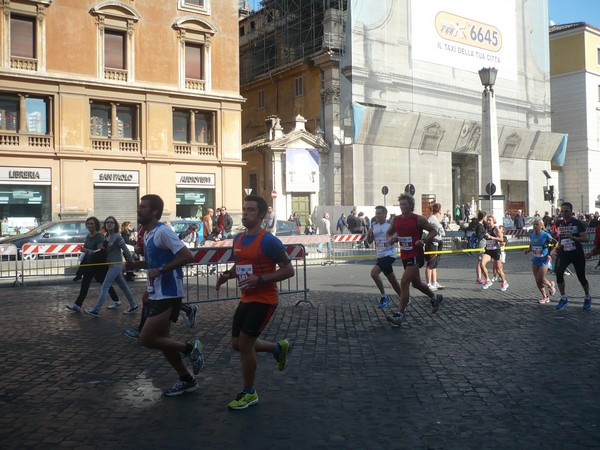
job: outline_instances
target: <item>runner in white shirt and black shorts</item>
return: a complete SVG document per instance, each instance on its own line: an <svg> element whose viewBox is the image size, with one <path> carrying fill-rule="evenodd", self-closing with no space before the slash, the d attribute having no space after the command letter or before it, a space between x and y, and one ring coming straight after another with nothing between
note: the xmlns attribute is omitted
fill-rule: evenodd
<svg viewBox="0 0 600 450"><path fill-rule="evenodd" d="M386 236L388 230L390 225L387 221L387 209L383 206L376 206L376 212L375 219L368 231L367 236L367 242L370 244L375 243L377 255L377 261L371 271L371 277L380 291L381 297L378 307L383 309L389 304L390 300L389 296L385 293L385 289L382 281L380 277L382 271L399 297L401 290L400 285L395 276L392 266L396 259L397 255L397 247L390 244Z"/></svg>

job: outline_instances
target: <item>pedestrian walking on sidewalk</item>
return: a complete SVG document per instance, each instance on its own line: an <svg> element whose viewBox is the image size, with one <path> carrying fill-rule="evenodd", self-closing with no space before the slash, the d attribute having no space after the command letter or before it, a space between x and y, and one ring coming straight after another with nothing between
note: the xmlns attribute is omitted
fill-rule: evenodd
<svg viewBox="0 0 600 450"><path fill-rule="evenodd" d="M98 219L92 216L86 219L86 226L88 233L81 251L85 255L73 281L77 281L82 277L82 281L79 294L75 302L66 305L67 308L76 312L80 312L84 301L87 296L92 280L94 279L102 284L104 280L109 267L106 264L106 252L103 245L104 238L100 232L100 223ZM114 303L120 301L115 290L111 286L108 292Z"/></svg>
<svg viewBox="0 0 600 450"><path fill-rule="evenodd" d="M248 195L244 201L242 211L242 224L246 227L245 231L235 236L233 243L234 266L229 270L221 273L216 284L216 289L233 278L237 278L241 294L241 299L235 312L232 325L232 348L240 353L243 379L243 390L227 405L232 410L244 409L259 402L259 397L254 385L257 365L257 352L272 353L277 362L277 367L280 371L285 369L288 355L293 346L287 338L274 343L258 338L275 311L278 303L278 292L277 283L294 276L294 269L285 248L279 239L260 226L267 215L267 203L263 198L255 195Z"/></svg>
<svg viewBox="0 0 600 450"><path fill-rule="evenodd" d="M585 273L585 268L586 258L584 253L582 244L588 242L588 237L585 227L582 222L574 217L572 204L569 202L563 202L560 209L563 218L556 225L557 231L559 239L559 243L552 252L557 254L557 261L555 269L558 287L562 297L556 307L557 310L562 310L568 305L568 298L566 294L564 277L565 271L570 264L573 264L578 279L585 293L583 308L585 311L591 308L592 300L590 295L589 286Z"/></svg>
<svg viewBox="0 0 600 450"><path fill-rule="evenodd" d="M198 389L197 382L183 363L182 354L190 359L194 374L198 374L204 363L201 341L197 339L186 343L173 339L170 334L171 322L177 322L184 294L182 266L193 261L193 255L172 229L160 221L164 207L164 201L157 195L149 194L142 197L138 206L138 222L145 227L144 244L145 260L127 264L136 268L147 269L148 314L140 335L140 339L144 347L161 350L165 358L178 374L179 378L170 390L163 393L168 396L175 396Z"/></svg>
<svg viewBox="0 0 600 450"><path fill-rule="evenodd" d="M390 302L390 297L386 292L382 281L380 275L383 272L398 296L401 297L401 287L394 273L392 266L397 257L397 247L391 244L385 235L390 227L387 221L387 209L383 206L378 206L374 209L376 210L375 219L372 223L372 227L368 230L366 239L369 244L375 243L377 258L376 264L372 267L370 275L380 292L380 296L379 308L385 308Z"/></svg>
<svg viewBox="0 0 600 450"><path fill-rule="evenodd" d="M550 234L543 229L543 222L540 218L533 221L533 230L530 234L530 244L529 248L525 250L525 254L533 253L532 264L532 270L536 284L542 296L538 303L542 304L549 303L556 290L554 282L545 278L552 258L550 254L550 245L555 241Z"/></svg>
<svg viewBox="0 0 600 450"><path fill-rule="evenodd" d="M104 244L106 251L106 261L108 265L108 271L103 282L99 297L95 306L84 311L90 316L98 317L101 309L108 296L108 292L114 282L118 285L125 295L129 302L129 308L123 313L128 314L134 313L138 308L133 295L123 276L123 253L127 261L134 262L133 256L130 252L119 230L119 226L117 220L112 216L108 216L104 222L104 227L106 230L106 238ZM121 305L121 301L113 301L108 307L108 309L114 309Z"/></svg>
<svg viewBox="0 0 600 450"><path fill-rule="evenodd" d="M398 197L401 214L394 217L394 220L389 227L386 236L392 244L399 241L404 272L400 282L401 291L399 311L386 317L389 322L395 325L400 325L405 319L404 313L409 301L409 289L411 285L429 297L432 305L432 314L437 312L443 296L434 293L420 279L420 269L424 264L424 246L433 241L437 235L435 228L429 223L425 217L414 213L415 201L413 197L407 194L403 194ZM426 238L422 238L424 229L428 234Z"/></svg>

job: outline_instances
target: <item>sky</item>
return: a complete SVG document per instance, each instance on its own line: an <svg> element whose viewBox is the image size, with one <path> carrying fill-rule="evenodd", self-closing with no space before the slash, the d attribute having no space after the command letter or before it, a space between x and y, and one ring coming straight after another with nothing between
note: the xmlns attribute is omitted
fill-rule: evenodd
<svg viewBox="0 0 600 450"><path fill-rule="evenodd" d="M576 22L585 22L600 29L600 0L548 0L549 19L557 24L564 24Z"/></svg>
<svg viewBox="0 0 600 450"><path fill-rule="evenodd" d="M548 0L549 19L557 24L564 24L576 22L585 22L600 29L600 0ZM247 0L251 9L260 9L260 0Z"/></svg>

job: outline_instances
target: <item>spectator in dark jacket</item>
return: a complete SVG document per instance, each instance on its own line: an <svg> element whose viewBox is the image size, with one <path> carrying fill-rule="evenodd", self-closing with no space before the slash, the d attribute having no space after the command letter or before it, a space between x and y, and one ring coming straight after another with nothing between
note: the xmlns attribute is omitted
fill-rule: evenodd
<svg viewBox="0 0 600 450"><path fill-rule="evenodd" d="M233 220L227 212L226 207L222 206L221 209L221 213L218 219L218 227L221 231L221 239L227 239L231 233L232 228L233 224Z"/></svg>
<svg viewBox="0 0 600 450"><path fill-rule="evenodd" d="M514 217L513 221L514 223L515 229L520 230L524 229L525 225L525 219L522 213L522 210L519 209Z"/></svg>

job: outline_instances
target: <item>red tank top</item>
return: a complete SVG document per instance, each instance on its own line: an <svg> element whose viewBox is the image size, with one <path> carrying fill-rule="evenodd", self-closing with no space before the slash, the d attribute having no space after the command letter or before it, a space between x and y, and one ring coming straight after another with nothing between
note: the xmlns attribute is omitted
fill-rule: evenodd
<svg viewBox="0 0 600 450"><path fill-rule="evenodd" d="M267 230L262 230L249 245L242 245L242 240L246 233L240 235L235 239L233 249L235 260L235 265L238 281L253 275L259 276L275 272L276 268L276 263L270 258L262 252L261 245L263 237L267 234ZM270 304L277 304L278 300L277 289L277 283L263 283L259 284L254 288L249 288L241 291L241 302L254 302Z"/></svg>
<svg viewBox="0 0 600 450"><path fill-rule="evenodd" d="M413 213L412 213L407 217L400 215L394 217L394 225L396 233L398 237L399 244L401 251L401 258L406 259L418 256L420 255L421 249L414 244L421 239L422 231L418 226L418 215Z"/></svg>

